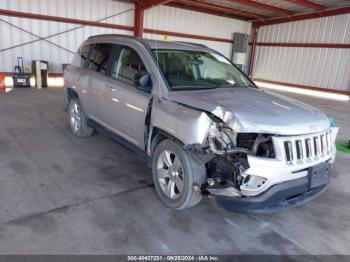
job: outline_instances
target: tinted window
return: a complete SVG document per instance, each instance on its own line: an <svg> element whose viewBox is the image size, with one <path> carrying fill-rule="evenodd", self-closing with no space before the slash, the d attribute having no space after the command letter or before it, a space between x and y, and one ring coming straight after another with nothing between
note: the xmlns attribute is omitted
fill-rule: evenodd
<svg viewBox="0 0 350 262"><path fill-rule="evenodd" d="M80 52L81 60L81 67L85 68L87 63L87 58L88 60L92 47L93 49L93 45L87 45L83 46Z"/></svg>
<svg viewBox="0 0 350 262"><path fill-rule="evenodd" d="M134 84L135 81L137 77L146 73L147 72L145 67L140 57L137 53L137 52L132 49L128 47L124 47L120 49L119 58L117 59L112 67L112 74L111 74L113 78L126 81L130 83L130 84Z"/></svg>
<svg viewBox="0 0 350 262"><path fill-rule="evenodd" d="M92 70L105 74L107 69L109 58L111 57L113 49L113 44L97 44L91 54L90 59L89 68Z"/></svg>

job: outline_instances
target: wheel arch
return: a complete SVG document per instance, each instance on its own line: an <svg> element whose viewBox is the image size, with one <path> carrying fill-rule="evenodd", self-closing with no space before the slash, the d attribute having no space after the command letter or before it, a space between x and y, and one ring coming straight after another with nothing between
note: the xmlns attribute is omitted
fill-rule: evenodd
<svg viewBox="0 0 350 262"><path fill-rule="evenodd" d="M160 128L156 127L153 127L151 137L151 145L150 152L152 156L153 154L155 149L159 143L166 139L169 139L173 141L181 146L184 146L184 143L174 136L165 131Z"/></svg>
<svg viewBox="0 0 350 262"><path fill-rule="evenodd" d="M70 87L69 87L65 89L65 92L64 97L66 105L68 106L69 103L72 98L75 97L79 98L79 96L77 92L73 89Z"/></svg>

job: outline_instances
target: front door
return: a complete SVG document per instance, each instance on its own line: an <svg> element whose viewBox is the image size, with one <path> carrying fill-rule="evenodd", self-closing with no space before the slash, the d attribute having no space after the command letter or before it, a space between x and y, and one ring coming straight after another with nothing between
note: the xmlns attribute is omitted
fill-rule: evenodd
<svg viewBox="0 0 350 262"><path fill-rule="evenodd" d="M119 46L115 56L115 58L111 65L110 79L105 82L103 93L103 104L102 115L103 121L117 133L134 144L140 147L144 147L144 139L145 119L147 112L148 104L152 95L137 88L135 81L137 77L148 72L138 53L132 48L125 46Z"/></svg>

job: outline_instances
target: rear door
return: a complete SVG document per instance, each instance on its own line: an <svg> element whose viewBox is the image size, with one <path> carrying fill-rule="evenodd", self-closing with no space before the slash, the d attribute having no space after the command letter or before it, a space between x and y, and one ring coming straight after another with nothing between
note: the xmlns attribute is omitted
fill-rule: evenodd
<svg viewBox="0 0 350 262"><path fill-rule="evenodd" d="M104 83L105 85L103 91L103 108L102 113L103 121L110 126L111 129L121 136L140 147L144 147L144 139L145 119L149 102L151 97L150 93L140 90L135 83L136 78L150 71L148 71L139 53L133 48L126 46L118 46L114 59L111 65L110 79Z"/></svg>
<svg viewBox="0 0 350 262"><path fill-rule="evenodd" d="M99 43L101 44L96 44L94 48L91 53L89 61L88 68L90 76L89 81L89 88L87 98L87 110L89 114L89 117L97 121L101 121L102 115L101 111L103 87L107 78L107 72L108 66L113 56L113 50L114 45L109 43Z"/></svg>

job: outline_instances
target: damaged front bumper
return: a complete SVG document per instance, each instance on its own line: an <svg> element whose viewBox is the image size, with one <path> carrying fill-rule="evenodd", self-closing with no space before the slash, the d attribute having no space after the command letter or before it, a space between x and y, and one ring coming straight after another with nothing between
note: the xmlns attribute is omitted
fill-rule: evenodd
<svg viewBox="0 0 350 262"><path fill-rule="evenodd" d="M231 212L254 213L273 213L302 205L310 201L318 196L328 188L329 181L313 188L311 187L310 178L311 177L308 176L292 180L275 185L260 195L252 197L243 197L213 196L213 199L217 206Z"/></svg>
<svg viewBox="0 0 350 262"><path fill-rule="evenodd" d="M250 159L250 163L254 162L254 169L247 169L252 173L257 172L268 177L267 182L263 186L252 190L244 190L244 186L241 186L240 195L232 196L216 194L210 194L209 197L213 199L218 206L228 211L248 213L274 213L304 204L315 198L327 189L334 166L335 157L333 156L323 162L318 161L315 165L309 166L298 171L278 168L284 165L279 161L269 167L264 167L256 162L257 158L255 162ZM260 164L267 164L262 159ZM256 195L257 190L260 192Z"/></svg>
<svg viewBox="0 0 350 262"><path fill-rule="evenodd" d="M240 174L244 178L237 194L230 195L220 194L209 194L219 206L229 211L261 213L272 213L304 204L316 197L326 190L332 170L334 165L336 152L335 143L335 139L338 129L333 128L324 132L309 135L289 137L273 137L273 142L276 149L276 158L270 159L248 155L247 159L250 167ZM313 141L313 144L308 146L308 141Z"/></svg>

